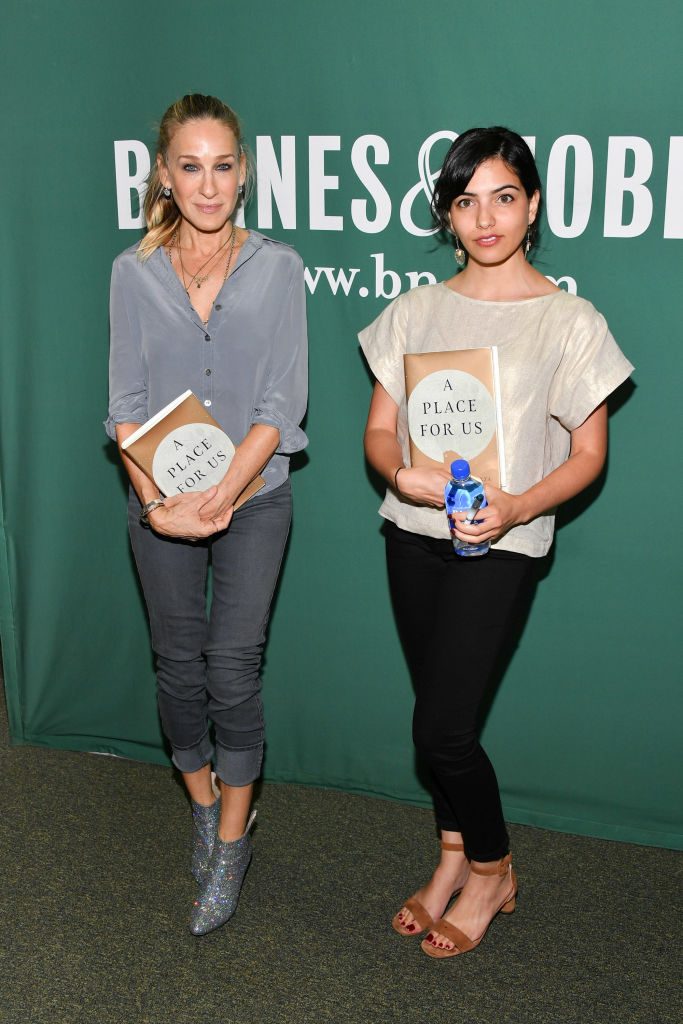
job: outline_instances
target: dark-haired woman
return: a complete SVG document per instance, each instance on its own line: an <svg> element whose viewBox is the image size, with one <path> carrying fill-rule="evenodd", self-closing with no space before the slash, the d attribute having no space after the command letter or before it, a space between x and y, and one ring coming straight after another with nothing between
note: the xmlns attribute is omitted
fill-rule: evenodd
<svg viewBox="0 0 683 1024"><path fill-rule="evenodd" d="M397 624L415 688L414 743L430 778L437 824L441 835L441 855L432 877L396 914L392 926L405 937L428 932L421 949L432 957L450 957L477 947L496 913L513 911L517 890L495 772L478 739L478 714L501 652L532 593L536 565L552 544L555 508L587 487L600 474L607 453L607 397L633 370L614 341L602 316L585 300L563 292L537 271L526 258L536 241L542 188L530 149L519 135L501 127L466 131L452 144L435 187L432 207L437 223L454 237L456 262L465 267L444 283L419 287L399 297L359 337L376 380L365 435L366 458L390 485L380 512L384 517L390 586ZM486 484L487 506L471 524L460 515L455 535L464 542L492 542L490 553L474 560L455 556L443 508L448 469L410 468L403 354L498 345L508 484L506 492Z"/></svg>
<svg viewBox="0 0 683 1024"><path fill-rule="evenodd" d="M238 116L217 98L194 94L175 102L162 117L156 157L145 199L146 237L116 258L112 274L109 433L120 445L138 426L188 388L195 393L237 446L234 458L221 484L203 493L162 497L157 487L122 453L130 479L129 532L148 610L157 669L158 701L162 725L191 800L194 830L192 871L201 888L189 922L193 934L202 934L226 922L234 911L252 850L248 819L254 782L260 772L263 749L263 723L259 672L270 606L292 516L287 456L305 447L306 438L299 425L305 411L307 382L305 305L302 261L291 248L236 225L235 216L250 180ZM262 490L234 512L235 499L259 472L266 480ZM212 600L207 608L206 582L209 559L212 567ZM220 798L214 796L211 778L212 761L220 784Z"/></svg>

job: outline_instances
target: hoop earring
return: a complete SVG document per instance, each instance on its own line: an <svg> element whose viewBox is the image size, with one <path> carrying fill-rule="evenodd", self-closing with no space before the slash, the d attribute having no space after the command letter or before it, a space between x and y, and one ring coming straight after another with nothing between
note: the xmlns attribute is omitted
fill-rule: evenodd
<svg viewBox="0 0 683 1024"><path fill-rule="evenodd" d="M167 187L162 187L162 192L165 198L170 198L171 196L171 189Z"/></svg>
<svg viewBox="0 0 683 1024"><path fill-rule="evenodd" d="M459 239L456 233L455 238L456 247L454 253L454 257L456 262L459 267L463 267L466 262L466 254L462 247Z"/></svg>
<svg viewBox="0 0 683 1024"><path fill-rule="evenodd" d="M527 233L524 253L526 259L531 248L531 242L530 231L531 225L528 225Z"/></svg>

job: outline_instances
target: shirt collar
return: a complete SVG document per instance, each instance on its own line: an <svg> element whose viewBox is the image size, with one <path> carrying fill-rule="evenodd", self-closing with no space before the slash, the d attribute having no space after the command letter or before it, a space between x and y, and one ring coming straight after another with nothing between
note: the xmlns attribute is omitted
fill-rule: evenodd
<svg viewBox="0 0 683 1024"><path fill-rule="evenodd" d="M194 312L193 308L182 284L171 264L167 254L162 246L159 246L148 260L148 266L165 288L191 312ZM264 236L249 228L249 233L239 252L237 261L231 273L231 277L253 257L263 246Z"/></svg>

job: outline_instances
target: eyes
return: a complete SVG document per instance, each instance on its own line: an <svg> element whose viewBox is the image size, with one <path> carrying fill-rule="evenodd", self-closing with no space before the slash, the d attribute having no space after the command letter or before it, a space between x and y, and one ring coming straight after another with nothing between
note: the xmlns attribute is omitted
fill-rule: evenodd
<svg viewBox="0 0 683 1024"><path fill-rule="evenodd" d="M232 162L224 162L217 165L215 169L222 172L229 172L234 168L235 164ZM201 169L196 164L190 163L186 163L181 165L182 170L188 173L194 173Z"/></svg>
<svg viewBox="0 0 683 1024"><path fill-rule="evenodd" d="M510 193L502 193L496 196L495 201L496 205L508 205L516 200L514 194ZM468 197L464 197L454 202L457 209L468 209L475 205L475 200Z"/></svg>

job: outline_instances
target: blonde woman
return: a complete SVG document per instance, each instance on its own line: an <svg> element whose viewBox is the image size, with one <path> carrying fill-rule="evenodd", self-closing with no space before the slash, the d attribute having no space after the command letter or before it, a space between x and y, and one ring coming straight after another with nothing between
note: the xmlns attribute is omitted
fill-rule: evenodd
<svg viewBox="0 0 683 1024"><path fill-rule="evenodd" d="M121 452L130 479L129 532L148 611L156 663L160 720L191 800L194 834L191 869L200 887L189 921L191 931L199 936L223 924L233 915L253 849L249 832L253 784L260 774L263 750L263 721L259 673L271 600L276 584L291 519L289 457L308 443L299 425L307 404L307 348L302 260L290 247L235 225L235 214L249 186L250 172L237 115L218 98L192 93L171 105L161 120L156 156L145 199L146 236L114 260L111 289L110 397L107 433L120 444L141 424L185 390L191 389L236 444L236 454L222 482L207 492L163 498L155 485ZM235 498L259 472L267 483L257 495L234 512ZM212 567L212 601L207 608L206 584L209 561ZM217 773L221 797L213 796L211 766Z"/></svg>

